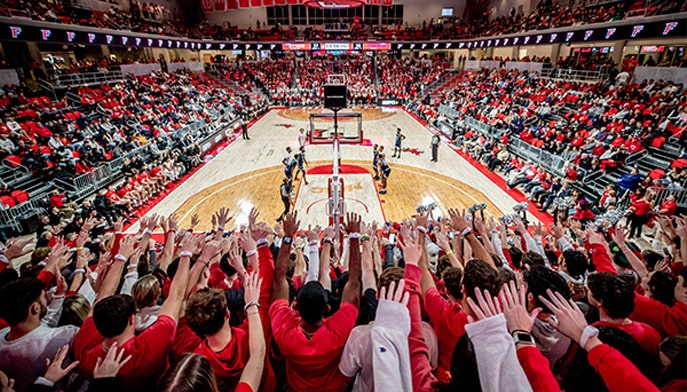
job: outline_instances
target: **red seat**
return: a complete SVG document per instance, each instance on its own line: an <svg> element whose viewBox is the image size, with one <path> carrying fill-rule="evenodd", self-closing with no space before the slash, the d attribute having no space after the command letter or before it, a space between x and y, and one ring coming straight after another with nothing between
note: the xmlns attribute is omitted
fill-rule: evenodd
<svg viewBox="0 0 687 392"><path fill-rule="evenodd" d="M8 196L0 196L0 203L8 207L14 207L16 204L15 200L12 197Z"/></svg>
<svg viewBox="0 0 687 392"><path fill-rule="evenodd" d="M20 165L21 165L21 158L17 156L11 155L10 155L5 158L5 159L10 166L12 167L16 167Z"/></svg>
<svg viewBox="0 0 687 392"><path fill-rule="evenodd" d="M29 194L23 191L15 191L11 193L11 194L17 204L20 204L28 201L29 199Z"/></svg>

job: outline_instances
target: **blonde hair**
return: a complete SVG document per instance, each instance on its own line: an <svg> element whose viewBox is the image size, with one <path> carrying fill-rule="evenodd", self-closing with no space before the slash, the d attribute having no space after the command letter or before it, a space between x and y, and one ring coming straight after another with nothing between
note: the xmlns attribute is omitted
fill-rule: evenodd
<svg viewBox="0 0 687 392"><path fill-rule="evenodd" d="M85 319L87 318L90 308L90 304L86 298L79 293L66 297L62 305L62 312L57 326L72 325L80 327Z"/></svg>
<svg viewBox="0 0 687 392"><path fill-rule="evenodd" d="M137 310L143 309L143 308L156 305L162 293L159 281L155 276L149 274L138 279L133 286L131 291L135 304Z"/></svg>

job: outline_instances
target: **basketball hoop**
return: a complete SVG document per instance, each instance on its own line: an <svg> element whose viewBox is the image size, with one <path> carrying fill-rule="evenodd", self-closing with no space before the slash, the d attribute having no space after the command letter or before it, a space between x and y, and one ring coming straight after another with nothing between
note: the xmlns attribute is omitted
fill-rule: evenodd
<svg viewBox="0 0 687 392"><path fill-rule="evenodd" d="M327 76L327 85L346 85L346 80L347 82L346 75L344 74L332 74Z"/></svg>

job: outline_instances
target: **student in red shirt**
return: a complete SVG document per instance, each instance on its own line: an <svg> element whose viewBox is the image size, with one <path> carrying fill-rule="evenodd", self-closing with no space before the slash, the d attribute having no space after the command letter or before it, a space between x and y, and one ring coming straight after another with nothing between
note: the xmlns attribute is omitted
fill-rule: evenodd
<svg viewBox="0 0 687 392"><path fill-rule="evenodd" d="M596 327L603 326L621 329L633 337L648 356L656 356L658 352L658 346L662 340L659 333L649 325L628 319L634 309L634 288L623 279L611 273L604 272L590 275L588 279L588 302L599 310L599 321L593 324Z"/></svg>
<svg viewBox="0 0 687 392"><path fill-rule="evenodd" d="M304 285L298 294L296 310L290 308L288 302L289 288L286 278L292 239L298 227L295 214L288 214L284 221L284 238L278 255L272 294L274 299L269 312L274 339L286 361L286 381L291 391L341 391L348 379L339 371L340 357L349 334L354 327L358 314L361 270L360 261L360 217L355 214L349 214L346 230L349 234L350 257L349 262L349 280L343 290L340 309L329 318L324 317L330 308L327 302L327 293L321 283L313 281ZM331 241L330 237L323 241Z"/></svg>
<svg viewBox="0 0 687 392"><path fill-rule="evenodd" d="M176 327L176 322L186 291L186 287L189 280L190 249L197 245L192 241L182 242L179 264L168 295L161 307L157 321L138 335L134 334L136 321L135 315L136 311L133 299L127 295L113 295L119 284L123 269L129 257L133 254L136 243L135 237L127 237L121 240L121 245L112 250L116 254L88 317L84 322L74 341L74 356L80 361L79 368L84 377L91 379L98 359L104 356L111 345L116 342L125 352L124 356L132 355L132 359L122 368L118 376L123 386L128 390L141 390L151 388L167 366L167 358Z"/></svg>
<svg viewBox="0 0 687 392"><path fill-rule="evenodd" d="M632 212L629 218L630 222L630 231L629 238L637 237L641 238L642 232L642 228L648 221L651 215L650 214L652 206L646 199L646 190L643 188L638 188L633 195L634 197L631 205L629 209Z"/></svg>
<svg viewBox="0 0 687 392"><path fill-rule="evenodd" d="M249 330L248 349L250 353L250 359L246 362L237 385L228 389L217 386L222 382L217 380L216 374L213 367L208 359L208 352L202 354L186 354L174 367L169 369L162 377L158 386L159 391L174 391L189 385L194 386L189 390L215 392L232 390L236 392L257 392L261 381L266 355L266 345L263 330L263 322L258 299L262 294L261 286L264 282L258 273L250 273L246 278L244 296ZM227 347L222 350L227 352ZM221 321L226 324L227 320ZM224 293L220 293L223 298ZM235 350L232 354L236 355Z"/></svg>

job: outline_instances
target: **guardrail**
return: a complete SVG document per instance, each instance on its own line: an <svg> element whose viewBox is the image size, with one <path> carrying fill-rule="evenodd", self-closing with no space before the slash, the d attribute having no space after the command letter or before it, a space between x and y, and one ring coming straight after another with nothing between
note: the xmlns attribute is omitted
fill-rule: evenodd
<svg viewBox="0 0 687 392"><path fill-rule="evenodd" d="M45 211L44 207L41 200L32 199L7 209L0 209L0 227L5 228L9 228L17 232L22 232L22 221L31 216L37 215Z"/></svg>
<svg viewBox="0 0 687 392"><path fill-rule="evenodd" d="M655 200L654 205L659 206L665 201L668 196L673 195L675 198L676 203L679 208L687 208L687 189L673 189L661 187L650 187L647 191L655 193ZM618 204L618 208L627 208L631 203L630 197L624 197Z"/></svg>
<svg viewBox="0 0 687 392"><path fill-rule="evenodd" d="M64 87L76 86L83 85L98 84L121 81L124 77L121 71L110 71L106 72L94 72L71 74L65 74L57 75L55 83L57 86Z"/></svg>
<svg viewBox="0 0 687 392"><path fill-rule="evenodd" d="M554 69L542 69L540 76L540 78L558 80L568 80L586 82L597 82L603 79L603 74L599 71L576 70L572 69L561 69L558 68Z"/></svg>
<svg viewBox="0 0 687 392"><path fill-rule="evenodd" d="M625 160L625 164L629 164L627 165L633 164L637 162L649 154L647 150L643 150L629 155Z"/></svg>
<svg viewBox="0 0 687 392"><path fill-rule="evenodd" d="M509 151L524 158L528 159L542 167L547 171L555 174L561 177L565 177L564 169L568 162L568 161L561 157L550 153L544 150L531 145L520 139L515 138L510 140L507 147Z"/></svg>

